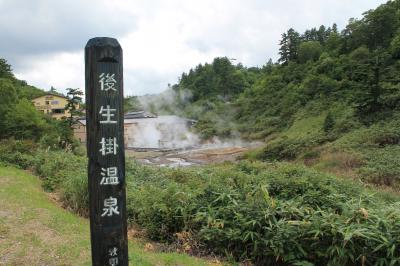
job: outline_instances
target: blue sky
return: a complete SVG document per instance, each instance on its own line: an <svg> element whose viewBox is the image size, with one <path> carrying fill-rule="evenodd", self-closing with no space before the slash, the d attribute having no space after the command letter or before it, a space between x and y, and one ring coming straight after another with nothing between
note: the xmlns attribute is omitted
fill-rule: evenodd
<svg viewBox="0 0 400 266"><path fill-rule="evenodd" d="M364 12L386 2L382 0L282 0L278 1L266 0L191 0L145 0L141 1L131 0L74 0L64 1L42 0L0 0L0 57L7 59L12 66L17 77L31 84L46 90L53 86L63 93L67 87L78 87L84 89L84 66L83 49L88 39L100 36L116 37L121 44L124 52L124 78L126 95L141 95L160 92L166 89L168 83L175 84L183 71L187 71L199 63L210 62L217 56L228 56L247 66L261 66L270 58L276 60L278 56L278 45L281 33L292 27L301 32L312 27L317 27L322 24L329 26L336 22L341 30L351 17L360 18Z"/></svg>

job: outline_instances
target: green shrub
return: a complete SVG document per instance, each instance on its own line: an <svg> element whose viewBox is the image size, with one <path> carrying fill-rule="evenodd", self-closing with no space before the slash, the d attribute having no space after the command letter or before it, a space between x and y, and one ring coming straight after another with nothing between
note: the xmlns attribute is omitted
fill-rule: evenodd
<svg viewBox="0 0 400 266"><path fill-rule="evenodd" d="M327 133L331 131L334 127L335 125L335 121L331 112L329 112L325 118L323 126L323 130Z"/></svg>
<svg viewBox="0 0 400 266"><path fill-rule="evenodd" d="M360 168L359 172L362 177L365 181L381 185L385 185L389 186L398 187L400 186L400 147L396 146L390 146L382 148L377 148L365 151L364 154L366 160L366 165Z"/></svg>
<svg viewBox="0 0 400 266"><path fill-rule="evenodd" d="M399 262L399 227L396 221L400 216L396 203L391 200L370 195L365 189L353 182L339 179L300 167L286 164L272 164L243 162L236 165L228 164L199 168L174 170L164 169L156 169L136 165L138 171L146 174L139 174L138 178L130 175L128 189L128 214L133 222L146 229L152 239L172 241L176 233L187 231L207 249L220 254L229 254L239 261L249 259L258 265L302 265L307 262L322 265L351 265L358 264L365 259L369 264ZM385 224L384 229L380 224Z"/></svg>
<svg viewBox="0 0 400 266"><path fill-rule="evenodd" d="M35 170L38 175L42 178L43 182L42 184L45 189L50 191L55 190L60 187L60 183L74 175L81 175L86 169L85 165L86 161L83 157L76 156L72 153L68 152L56 151L44 151L40 150L37 152L38 162L35 166Z"/></svg>
<svg viewBox="0 0 400 266"><path fill-rule="evenodd" d="M81 173L71 174L61 182L61 199L66 207L74 211L83 216L88 217L89 213L88 207L89 205L88 180L87 174L85 172Z"/></svg>
<svg viewBox="0 0 400 266"><path fill-rule="evenodd" d="M319 157L320 157L321 154L320 151L316 150L310 150L306 151L303 155L302 158L307 160L308 159L315 159Z"/></svg>
<svg viewBox="0 0 400 266"><path fill-rule="evenodd" d="M297 158L297 157L308 149L312 148L324 142L326 139L317 137L315 138L311 137L311 138L305 137L307 138L303 138L293 139L283 138L269 142L263 149L259 150L255 157L260 160L266 160L270 161L279 160L292 160Z"/></svg>
<svg viewBox="0 0 400 266"><path fill-rule="evenodd" d="M37 147L35 143L29 140L18 140L10 139L8 140L4 140L0 141L0 159L3 163L15 165L21 168L26 169L32 166L36 159L33 155Z"/></svg>

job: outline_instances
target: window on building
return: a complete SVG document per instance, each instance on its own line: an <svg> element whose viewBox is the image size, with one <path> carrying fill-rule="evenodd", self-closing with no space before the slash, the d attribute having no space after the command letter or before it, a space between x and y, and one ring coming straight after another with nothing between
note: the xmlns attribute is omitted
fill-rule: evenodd
<svg viewBox="0 0 400 266"><path fill-rule="evenodd" d="M45 101L45 104L48 105L49 105L50 101Z"/></svg>
<svg viewBox="0 0 400 266"><path fill-rule="evenodd" d="M65 112L65 110L63 109L52 109L52 112L55 114L64 114Z"/></svg>
<svg viewBox="0 0 400 266"><path fill-rule="evenodd" d="M59 101L58 100L55 100L51 101L52 106L53 105L55 105L59 104Z"/></svg>

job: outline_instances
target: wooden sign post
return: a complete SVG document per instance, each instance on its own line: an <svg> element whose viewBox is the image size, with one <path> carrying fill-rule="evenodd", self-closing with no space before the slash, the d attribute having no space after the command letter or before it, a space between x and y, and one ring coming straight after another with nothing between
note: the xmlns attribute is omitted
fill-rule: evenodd
<svg viewBox="0 0 400 266"><path fill-rule="evenodd" d="M89 188L92 265L104 266L128 265L128 257L126 211L125 176L124 134L123 105L123 74L122 49L116 39L103 37L90 39L85 48L85 71L87 138L88 172L88 182Z"/></svg>

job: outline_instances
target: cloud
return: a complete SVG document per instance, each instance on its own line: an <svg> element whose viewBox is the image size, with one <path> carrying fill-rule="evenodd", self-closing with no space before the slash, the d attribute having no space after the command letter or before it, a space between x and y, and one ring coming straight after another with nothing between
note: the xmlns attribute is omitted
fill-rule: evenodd
<svg viewBox="0 0 400 266"><path fill-rule="evenodd" d="M91 36L98 35L113 35L118 36L134 29L135 23L129 12L121 10L118 6L113 5L111 1L83 1L75 0L63 1L41 0L30 1L30 0L4 0L0 2L1 17L0 18L0 32L3 40L0 44L0 51L10 53L16 56L21 56L35 54L46 54L54 52L80 50Z"/></svg>
<svg viewBox="0 0 400 266"><path fill-rule="evenodd" d="M228 56L248 66L261 66L270 58L277 59L279 41L281 33L292 27L301 32L308 28L317 27L322 24L329 26L336 22L340 29L344 27L350 17L360 17L363 12L376 7L386 0L327 0L323 1L313 0L282 0L278 1L266 0L227 0L213 1L209 0L195 1L172 0L166 1L159 0L147 1L113 0L60 1L42 0L33 1L11 0L0 0L0 33L2 37L0 44L0 57L4 57L12 64L17 76L31 84L47 89L52 85L59 88L76 87L83 88L84 72L83 49L88 39L95 36L105 36L116 37L121 43L124 53L124 67L125 91L127 95L140 95L159 92L167 88L168 83L176 83L181 73L200 63L211 62L215 56Z"/></svg>
<svg viewBox="0 0 400 266"><path fill-rule="evenodd" d="M25 58L25 64L21 71L15 70L15 75L19 78L25 80L30 84L47 84L42 88L49 89L51 85L60 91L65 92L65 88L84 88L84 59L83 51L79 51L75 52L63 52L46 55L29 56Z"/></svg>

